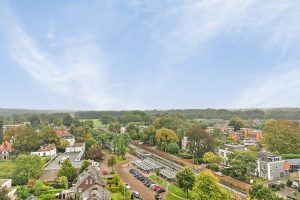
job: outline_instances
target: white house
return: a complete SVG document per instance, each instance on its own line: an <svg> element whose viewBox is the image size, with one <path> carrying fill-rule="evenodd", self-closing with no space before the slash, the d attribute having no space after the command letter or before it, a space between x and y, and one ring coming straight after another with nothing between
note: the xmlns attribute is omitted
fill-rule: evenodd
<svg viewBox="0 0 300 200"><path fill-rule="evenodd" d="M185 138L184 136L181 142L182 146L182 150L184 151L187 150L188 137L185 136Z"/></svg>
<svg viewBox="0 0 300 200"><path fill-rule="evenodd" d="M66 141L70 144L67 146L73 146L75 142L75 136L71 135L65 135L67 136L62 136L61 139Z"/></svg>
<svg viewBox="0 0 300 200"><path fill-rule="evenodd" d="M235 144L225 144L222 148L218 149L218 155L222 157L223 159L223 160L222 164L227 165L228 165L228 155L237 150L242 151L246 151L247 149L245 145Z"/></svg>
<svg viewBox="0 0 300 200"><path fill-rule="evenodd" d="M83 142L79 142L75 143L71 146L66 147L66 153L73 152L80 152L85 150L85 143Z"/></svg>
<svg viewBox="0 0 300 200"><path fill-rule="evenodd" d="M40 146L40 147L37 151L33 152L31 152L31 155L37 155L43 157L49 156L50 157L54 157L58 154L57 153L55 145L51 144L48 144L44 145Z"/></svg>

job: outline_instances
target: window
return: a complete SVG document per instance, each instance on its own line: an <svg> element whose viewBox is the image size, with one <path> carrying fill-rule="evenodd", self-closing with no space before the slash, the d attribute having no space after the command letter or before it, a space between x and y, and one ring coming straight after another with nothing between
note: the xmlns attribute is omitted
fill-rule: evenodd
<svg viewBox="0 0 300 200"><path fill-rule="evenodd" d="M278 169L278 165L276 165L275 168Z"/></svg>
<svg viewBox="0 0 300 200"><path fill-rule="evenodd" d="M90 184L93 184L93 179L90 179Z"/></svg>
<svg viewBox="0 0 300 200"><path fill-rule="evenodd" d="M90 183L89 182L88 178L86 181L86 184Z"/></svg>
<svg viewBox="0 0 300 200"><path fill-rule="evenodd" d="M264 170L266 170L266 165L263 165L262 168Z"/></svg>

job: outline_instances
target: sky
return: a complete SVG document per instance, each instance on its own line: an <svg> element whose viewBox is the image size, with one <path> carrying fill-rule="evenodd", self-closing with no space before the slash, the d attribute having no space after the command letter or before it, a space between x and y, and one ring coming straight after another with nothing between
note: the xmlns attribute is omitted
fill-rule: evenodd
<svg viewBox="0 0 300 200"><path fill-rule="evenodd" d="M50 0L1 0L0 5L0 108L63 109L91 110L167 109L192 108L231 108L300 107L300 2L296 0L228 0L76 0L72 1Z"/></svg>

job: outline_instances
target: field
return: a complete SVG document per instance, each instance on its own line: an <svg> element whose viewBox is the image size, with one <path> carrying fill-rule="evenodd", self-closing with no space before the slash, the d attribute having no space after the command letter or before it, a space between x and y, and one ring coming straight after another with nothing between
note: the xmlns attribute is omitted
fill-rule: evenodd
<svg viewBox="0 0 300 200"><path fill-rule="evenodd" d="M12 178L14 175L13 176L14 171L13 173L15 167L15 163L12 161L0 161L0 178L4 179L8 178Z"/></svg>
<svg viewBox="0 0 300 200"><path fill-rule="evenodd" d="M102 128L106 126L104 125L103 125L99 119L82 119L79 121L86 121L90 120L93 121L94 128Z"/></svg>

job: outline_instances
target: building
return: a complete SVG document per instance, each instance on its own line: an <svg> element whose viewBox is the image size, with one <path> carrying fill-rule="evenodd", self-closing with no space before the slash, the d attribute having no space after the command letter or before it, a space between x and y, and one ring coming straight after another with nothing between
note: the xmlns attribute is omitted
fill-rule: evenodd
<svg viewBox="0 0 300 200"><path fill-rule="evenodd" d="M81 173L78 177L73 183L71 188L63 191L55 198L60 200L71 199L76 199L76 194L80 194L79 200L111 200L111 196L109 191L104 188L106 184L105 183L101 176L100 168L94 165L90 165L85 171Z"/></svg>
<svg viewBox="0 0 300 200"><path fill-rule="evenodd" d="M11 144L8 142L7 141L3 142L0 146L0 160L10 160L11 156L12 150Z"/></svg>
<svg viewBox="0 0 300 200"><path fill-rule="evenodd" d="M55 145L53 144L47 144L40 146L40 147L37 151L33 152L31 152L31 155L37 155L43 157L55 157L57 155L57 151Z"/></svg>
<svg viewBox="0 0 300 200"><path fill-rule="evenodd" d="M222 148L218 149L218 155L222 157L223 159L223 163L221 164L225 165L229 165L228 162L228 155L235 151L246 151L247 149L245 145L235 144L225 144Z"/></svg>
<svg viewBox="0 0 300 200"><path fill-rule="evenodd" d="M214 127L206 127L205 131L208 133L213 133L214 129Z"/></svg>
<svg viewBox="0 0 300 200"><path fill-rule="evenodd" d="M284 160L290 165L290 172L292 172L299 171L300 169L300 158L296 158L298 159L288 159Z"/></svg>
<svg viewBox="0 0 300 200"><path fill-rule="evenodd" d="M8 191L8 195L9 199L14 200L15 200L15 194L14 196L16 189L17 188L12 187L12 179L0 179L0 187L2 188L6 188Z"/></svg>
<svg viewBox="0 0 300 200"><path fill-rule="evenodd" d="M85 150L85 143L83 142L79 142L75 143L71 146L66 147L66 153L71 152L80 152Z"/></svg>
<svg viewBox="0 0 300 200"><path fill-rule="evenodd" d="M247 138L243 140L243 144L246 146L258 146L256 140L249 138Z"/></svg>
<svg viewBox="0 0 300 200"><path fill-rule="evenodd" d="M283 159L279 156L277 156L269 152L260 152L258 156L257 163L257 169L255 170L256 176L270 180L268 181L273 181L283 179L287 178L286 177L287 171L289 171L289 169L285 169L285 160L281 160Z"/></svg>
<svg viewBox="0 0 300 200"><path fill-rule="evenodd" d="M126 132L126 127L122 126L120 129L120 133L123 134Z"/></svg>
<svg viewBox="0 0 300 200"><path fill-rule="evenodd" d="M234 141L235 142L237 142L243 138L243 134L239 132L229 132L228 134L228 138Z"/></svg>
<svg viewBox="0 0 300 200"><path fill-rule="evenodd" d="M66 135L61 137L61 139L68 142L70 144L67 146L73 146L75 142L75 136L74 136L70 134L71 135Z"/></svg>
<svg viewBox="0 0 300 200"><path fill-rule="evenodd" d="M182 150L185 151L187 150L188 138L189 137L184 136L181 142L182 145L181 146Z"/></svg>
<svg viewBox="0 0 300 200"><path fill-rule="evenodd" d="M60 138L64 137L62 136L67 136L72 135L69 131L65 130L57 130L55 131L57 136Z"/></svg>

